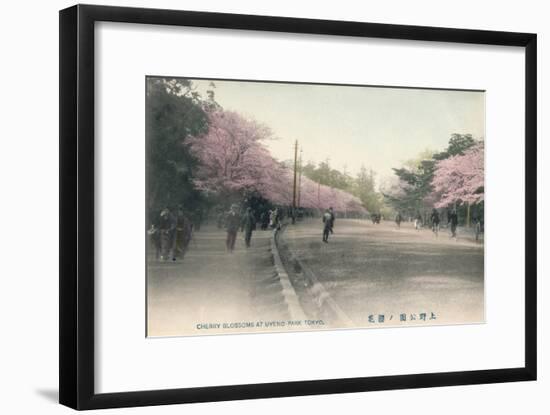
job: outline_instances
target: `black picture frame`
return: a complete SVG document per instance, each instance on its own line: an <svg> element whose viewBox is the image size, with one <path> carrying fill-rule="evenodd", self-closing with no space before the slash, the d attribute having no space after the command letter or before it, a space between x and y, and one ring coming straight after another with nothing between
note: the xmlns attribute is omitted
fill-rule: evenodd
<svg viewBox="0 0 550 415"><path fill-rule="evenodd" d="M91 409L307 395L505 382L537 380L537 213L536 193L537 169L536 145L537 133L537 34L368 23L167 10L81 5L77 5L60 11L60 216L59 397L60 403L76 409ZM94 150L94 23L103 21L115 22L314 34L509 46L525 48L525 210L529 213L525 220L525 366L499 369L373 377L366 377L176 389L97 394L94 390Z"/></svg>

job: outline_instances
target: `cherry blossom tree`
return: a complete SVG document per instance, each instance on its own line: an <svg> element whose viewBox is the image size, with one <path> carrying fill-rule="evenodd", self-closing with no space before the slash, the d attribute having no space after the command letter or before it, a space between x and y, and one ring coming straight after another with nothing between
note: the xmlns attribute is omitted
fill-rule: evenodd
<svg viewBox="0 0 550 415"><path fill-rule="evenodd" d="M432 182L433 190L431 197L436 200L435 207L445 207L455 203L467 203L471 204L478 203L484 200L484 144L482 141L477 143L462 154L459 154L437 162Z"/></svg>
<svg viewBox="0 0 550 415"><path fill-rule="evenodd" d="M255 191L276 205L291 206L293 197L293 171L272 157L265 143L266 141L274 138L269 128L251 119L246 118L235 112L219 110L209 113L209 127L207 132L201 135L189 138L186 143L191 154L199 160L199 166L194 181L197 188L206 193L217 194L222 196L241 191ZM366 212L359 198L342 190L319 184L304 176L301 183L301 207L323 209L331 206L337 211L345 211Z"/></svg>
<svg viewBox="0 0 550 415"><path fill-rule="evenodd" d="M351 212L368 213L363 206L361 200L357 197L343 190L320 184L304 176L302 180L300 192L301 192L301 207L317 209L325 209L332 206L334 210L341 212ZM292 186L290 181L287 186Z"/></svg>
<svg viewBox="0 0 550 415"><path fill-rule="evenodd" d="M234 112L226 111L217 111L209 114L209 127L207 132L200 136L190 138L187 142L191 153L201 162L195 180L196 186L203 191L220 193L250 188L271 182L270 173L277 169L273 159L262 142L272 138L272 133L268 128L252 120L245 118Z"/></svg>

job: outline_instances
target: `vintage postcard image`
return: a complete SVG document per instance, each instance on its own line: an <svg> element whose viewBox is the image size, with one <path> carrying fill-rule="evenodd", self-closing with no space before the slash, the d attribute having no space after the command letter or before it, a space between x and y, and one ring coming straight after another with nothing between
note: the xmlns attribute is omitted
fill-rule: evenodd
<svg viewBox="0 0 550 415"><path fill-rule="evenodd" d="M148 337L399 327L481 323L485 322L484 249L484 179L485 91L375 86L317 84L148 76L146 82L146 225L143 233L147 241L146 332Z"/></svg>

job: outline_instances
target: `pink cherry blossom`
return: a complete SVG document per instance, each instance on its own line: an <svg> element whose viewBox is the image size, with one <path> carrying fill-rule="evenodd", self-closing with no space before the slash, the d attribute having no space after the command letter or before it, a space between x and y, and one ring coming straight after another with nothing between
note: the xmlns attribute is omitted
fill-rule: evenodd
<svg viewBox="0 0 550 415"><path fill-rule="evenodd" d="M293 171L272 157L265 143L266 141L274 138L269 128L253 120L231 111L217 111L209 114L209 129L205 134L187 139L190 151L200 162L195 178L197 188L207 193L224 194L245 190L254 190L273 203L278 205L291 206L293 197ZM300 191L300 206L306 208L315 208L324 209L332 206L336 211L347 212L366 212L359 198L342 190L319 184L302 175Z"/></svg>
<svg viewBox="0 0 550 415"><path fill-rule="evenodd" d="M434 190L431 197L436 199L435 207L445 207L455 203L478 203L484 200L484 142L479 142L468 150L462 155L458 155L439 161L436 165L432 185Z"/></svg>

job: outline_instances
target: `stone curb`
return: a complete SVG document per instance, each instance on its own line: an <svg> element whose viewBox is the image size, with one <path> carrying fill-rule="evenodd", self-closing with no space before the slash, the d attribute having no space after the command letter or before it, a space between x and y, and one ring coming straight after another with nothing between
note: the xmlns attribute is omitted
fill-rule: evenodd
<svg viewBox="0 0 550 415"><path fill-rule="evenodd" d="M305 320L307 318L301 306L295 290L291 283L288 275L281 260L277 244L277 240L279 231L278 229L273 231L273 235L270 241L271 247L271 251L273 255L275 269L280 279L280 282L282 286L282 292L289 311L290 316L292 320Z"/></svg>

